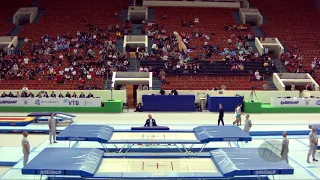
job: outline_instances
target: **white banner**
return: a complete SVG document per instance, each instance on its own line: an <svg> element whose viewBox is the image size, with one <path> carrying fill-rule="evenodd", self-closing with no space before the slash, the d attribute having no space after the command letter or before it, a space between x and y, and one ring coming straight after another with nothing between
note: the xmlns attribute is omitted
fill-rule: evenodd
<svg viewBox="0 0 320 180"><path fill-rule="evenodd" d="M319 107L320 109L320 99L316 98L272 98L271 103L272 107Z"/></svg>
<svg viewBox="0 0 320 180"><path fill-rule="evenodd" d="M37 106L44 107L101 107L101 98L0 98L0 106L20 106L39 107Z"/></svg>

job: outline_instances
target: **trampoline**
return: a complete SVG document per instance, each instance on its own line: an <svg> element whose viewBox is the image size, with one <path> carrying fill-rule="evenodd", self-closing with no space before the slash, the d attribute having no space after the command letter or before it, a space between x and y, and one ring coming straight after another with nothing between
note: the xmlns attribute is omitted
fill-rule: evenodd
<svg viewBox="0 0 320 180"><path fill-rule="evenodd" d="M192 132L172 132L168 131L164 132L145 132L147 131L142 132L132 131L128 130L127 132L114 132L114 128L104 125L70 125L56 137L57 141L91 141L100 143L107 152L108 150L105 144L111 144L115 146L118 150L118 152L122 152L125 147L127 147L126 152L130 151L134 145L143 145L139 147L146 145L154 144L158 145L173 146L180 150L177 145L181 145L186 153L196 144L201 144L200 152L204 149L207 144L211 142L228 142L231 147L230 142L237 142L239 148L238 141L251 141L252 139L248 134L242 131L239 127L233 126L201 126L194 128ZM188 151L185 144L190 144L191 146ZM122 147L118 147L119 143L124 145Z"/></svg>
<svg viewBox="0 0 320 180"><path fill-rule="evenodd" d="M70 124L73 123L73 118L77 117L76 116L71 114L60 112L35 112L27 115L29 117L33 117L35 118L35 122L47 122L51 115L53 113L55 118L58 123L61 122L65 122Z"/></svg>
<svg viewBox="0 0 320 180"><path fill-rule="evenodd" d="M0 117L0 126L25 126L33 122L35 118L31 117Z"/></svg>
<svg viewBox="0 0 320 180"><path fill-rule="evenodd" d="M151 154L147 156L142 154L140 158L138 153L134 156L119 154L115 157L109 156L110 154L97 149L77 148L46 148L28 163L22 170L22 174L35 175L48 175L57 178L65 176L80 176L84 178L96 179L109 178L140 179L165 178L186 178L190 179L209 178L224 178L228 179L234 177L246 177L250 176L258 177L266 175L278 175L293 174L295 170L270 150L266 149L268 155L273 153L272 157L277 157L278 161L267 162L259 153L260 149L253 148L243 149L236 148L220 149L213 150L209 153L189 154L180 153L179 157L171 157L170 154Z"/></svg>

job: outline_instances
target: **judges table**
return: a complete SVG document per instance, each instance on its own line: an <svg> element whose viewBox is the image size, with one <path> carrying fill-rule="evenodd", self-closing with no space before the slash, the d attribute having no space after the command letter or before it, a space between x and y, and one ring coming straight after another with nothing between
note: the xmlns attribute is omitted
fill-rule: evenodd
<svg viewBox="0 0 320 180"><path fill-rule="evenodd" d="M208 94L207 99L207 107L208 111L213 112L219 112L219 104L221 103L223 106L225 112L234 112L238 104L243 104L243 96L209 96Z"/></svg>
<svg viewBox="0 0 320 180"><path fill-rule="evenodd" d="M320 107L320 99L318 98L272 98L271 101L271 106L274 107Z"/></svg>
<svg viewBox="0 0 320 180"><path fill-rule="evenodd" d="M141 126L143 127L131 127L131 130L141 131L152 130L162 130L160 131L165 130L170 130L169 127L165 126L157 126L147 127Z"/></svg>
<svg viewBox="0 0 320 180"><path fill-rule="evenodd" d="M196 111L195 100L195 95L143 95L142 97L143 107L143 111Z"/></svg>

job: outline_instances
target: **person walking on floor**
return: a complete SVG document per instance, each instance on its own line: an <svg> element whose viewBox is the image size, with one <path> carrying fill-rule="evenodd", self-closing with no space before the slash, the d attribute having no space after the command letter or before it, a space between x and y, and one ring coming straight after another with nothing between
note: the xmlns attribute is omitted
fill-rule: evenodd
<svg viewBox="0 0 320 180"><path fill-rule="evenodd" d="M249 132L252 126L252 123L250 119L248 118L250 117L248 113L246 116L246 118L244 126L244 130L243 128L244 132L246 132L249 136ZM244 142L247 143L247 142L248 141Z"/></svg>
<svg viewBox="0 0 320 180"><path fill-rule="evenodd" d="M224 110L222 105L220 102L219 107L219 112L218 123L218 127L220 125L220 121L224 127L224 119L223 121L224 115Z"/></svg>
<svg viewBox="0 0 320 180"><path fill-rule="evenodd" d="M309 159L311 154L312 154L313 161L318 161L315 157L316 150L318 143L318 139L317 135L316 128L315 126L312 126L311 132L309 134L309 149L307 157L307 163L310 163Z"/></svg>
<svg viewBox="0 0 320 180"><path fill-rule="evenodd" d="M58 143L56 141L56 127L57 123L54 117L54 113L52 113L48 121L49 131L49 136L50 144L52 144L52 142L54 143Z"/></svg>
<svg viewBox="0 0 320 180"><path fill-rule="evenodd" d="M23 132L22 145L22 149L24 157L23 163L24 167L28 162L30 151L30 146L29 142L27 138L28 137L28 133L27 132Z"/></svg>
<svg viewBox="0 0 320 180"><path fill-rule="evenodd" d="M233 125L237 124L237 126L241 126L242 122L241 123L242 119L241 121L241 116L243 113L242 114L241 109L242 105L240 104L236 107L235 111L236 119L233 123Z"/></svg>
<svg viewBox="0 0 320 180"><path fill-rule="evenodd" d="M287 132L283 132L282 134L283 138L282 145L281 154L280 154L283 160L284 160L288 163L289 163L288 161L289 145L289 139L287 137Z"/></svg>

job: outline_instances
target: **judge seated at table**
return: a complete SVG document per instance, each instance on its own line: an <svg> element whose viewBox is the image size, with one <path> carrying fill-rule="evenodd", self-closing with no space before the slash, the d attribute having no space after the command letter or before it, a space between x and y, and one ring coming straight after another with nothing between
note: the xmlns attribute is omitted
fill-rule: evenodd
<svg viewBox="0 0 320 180"><path fill-rule="evenodd" d="M145 123L144 126L145 127L152 127L157 126L156 121L157 120L153 119L151 113L150 115L149 113L148 118Z"/></svg>

